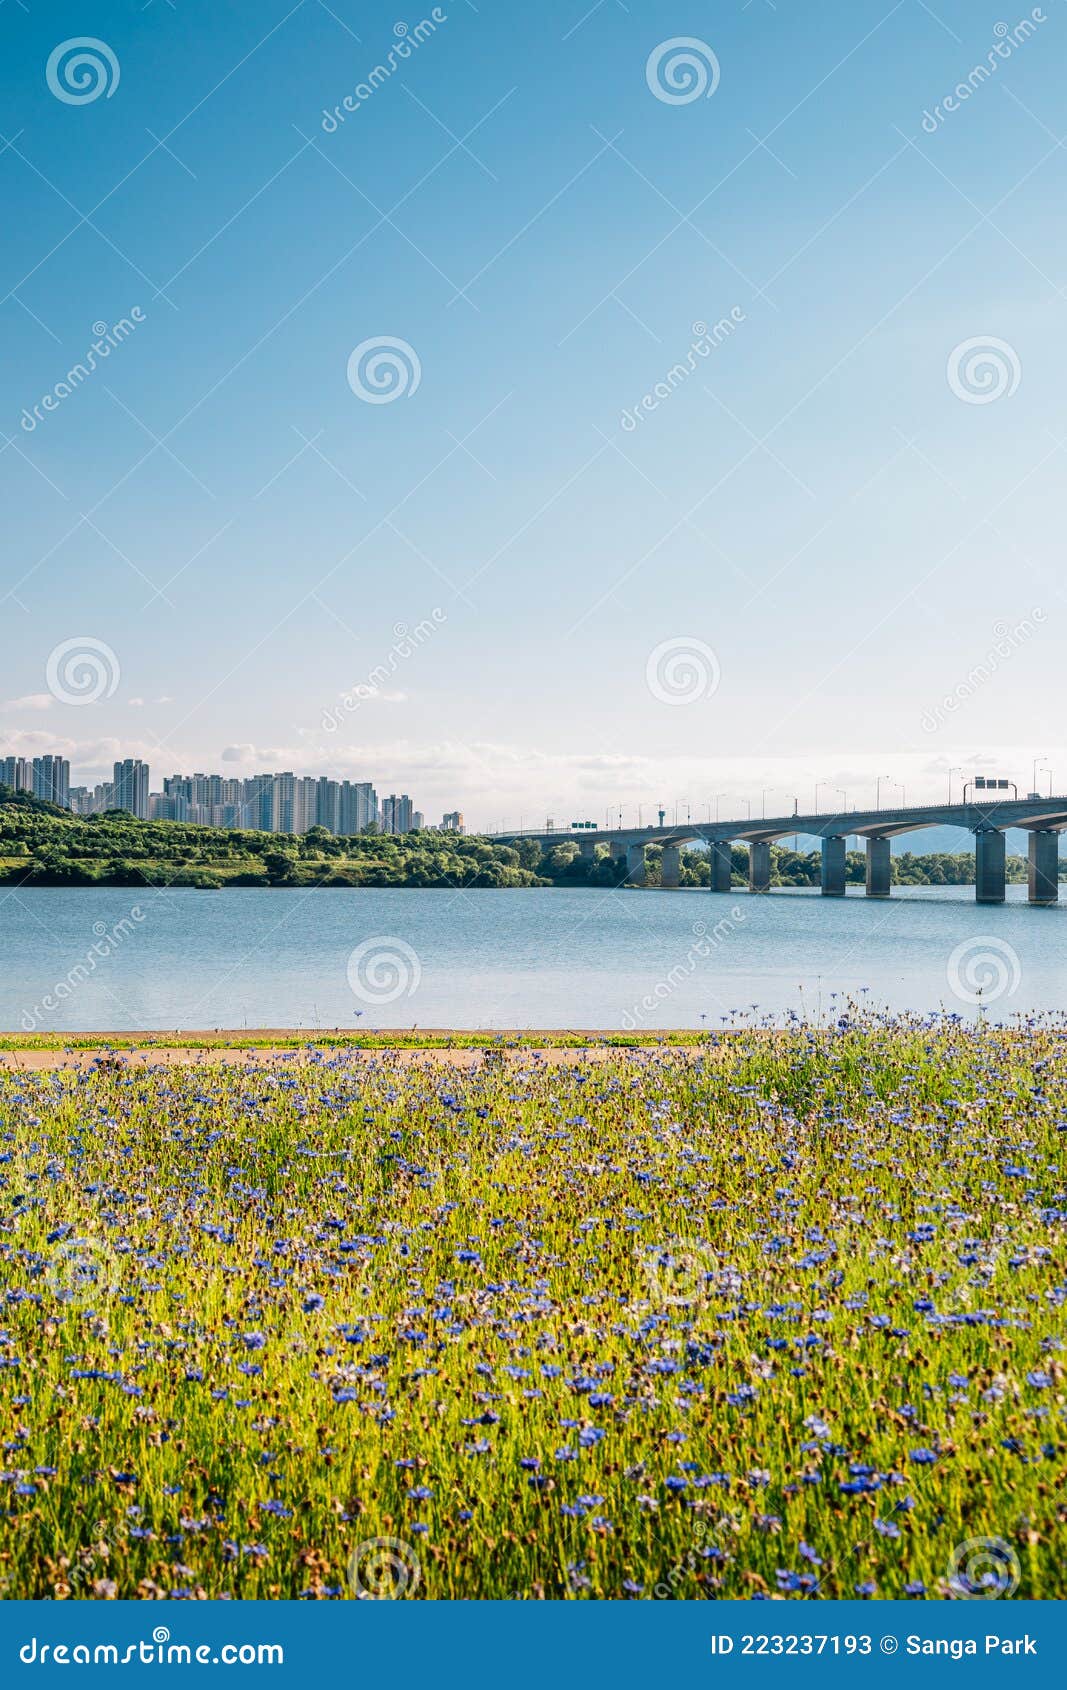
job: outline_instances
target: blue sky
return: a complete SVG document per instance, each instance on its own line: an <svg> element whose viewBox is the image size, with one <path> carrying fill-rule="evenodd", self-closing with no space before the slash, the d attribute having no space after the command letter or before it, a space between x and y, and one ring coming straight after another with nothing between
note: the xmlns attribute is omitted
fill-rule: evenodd
<svg viewBox="0 0 1067 1690"><path fill-rule="evenodd" d="M330 0L71 5L9 0L0 9L6 246L2 265L4 565L1 748L67 751L79 777L98 778L118 752L148 757L154 780L177 769L332 771L410 791L432 819L457 805L478 825L681 804L808 803L818 778L869 804L877 776L900 780L913 799L941 797L952 767L1030 778L1037 755L1067 784L1066 741L1047 709L1064 664L1061 487L1066 154L1058 139L1067 35L1062 0L1003 12L960 0L799 4L557 0L526 8L491 0L411 8ZM83 36L105 43L99 98L59 99L45 73L54 48ZM402 340L406 394L369 404L346 378L356 346ZM85 639L105 649L102 696L75 705L48 662L57 647ZM681 37L698 43L697 70L715 90L674 104L657 96L651 63ZM70 393L41 408L105 323L134 328ZM379 65L388 69L357 109L323 122ZM696 326L730 323L704 357ZM668 667L673 650L693 656L695 681ZM949 111L943 96L995 63Z"/></svg>

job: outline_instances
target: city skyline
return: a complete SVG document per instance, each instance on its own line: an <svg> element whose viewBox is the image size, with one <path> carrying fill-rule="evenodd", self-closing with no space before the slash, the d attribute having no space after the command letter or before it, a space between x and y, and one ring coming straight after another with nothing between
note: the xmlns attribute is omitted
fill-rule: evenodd
<svg viewBox="0 0 1067 1690"><path fill-rule="evenodd" d="M163 776L161 789L151 790L149 765L139 759L127 758L114 762L111 780L90 786L72 782L70 761L51 753L30 760L14 755L0 755L0 784L56 804L82 816L123 809L136 819L177 821L219 827L239 827L281 833L301 833L320 826L337 835L354 835L369 829L397 835L426 828L426 819L407 793L379 796L372 782L351 782L326 775L300 776L291 771L264 772L244 778L198 772ZM439 824L428 824L439 831L465 832L463 811L445 812Z"/></svg>
<svg viewBox="0 0 1067 1690"><path fill-rule="evenodd" d="M598 813L638 791L671 804L774 787L783 797L826 777L847 790L887 775L935 798L953 766L1025 773L1037 744L1055 769L1067 748L1038 727L1065 657L1059 560L1060 392L1052 360L1067 242L1057 215L1067 164L1056 138L1063 7L1024 8L998 32L963 1L827 4L814 18L758 5L693 23L655 4L456 8L353 110L343 100L387 57L397 18L381 3L215 9L202 0L125 15L110 46L122 68L112 97L65 103L45 76L55 46L86 28L77 7L64 0L47 9L4 7L1 81L11 114L2 168L11 211L0 326L10 398L0 449L10 562L0 594L5 640L3 743L23 756L59 752L100 780L124 757L180 768L330 770L352 779L379 767L435 814L461 801L478 828L525 810ZM656 81L672 37L702 33L695 93ZM79 642L103 661L99 696L71 698L63 663ZM655 657L673 646L705 673L690 698Z"/></svg>

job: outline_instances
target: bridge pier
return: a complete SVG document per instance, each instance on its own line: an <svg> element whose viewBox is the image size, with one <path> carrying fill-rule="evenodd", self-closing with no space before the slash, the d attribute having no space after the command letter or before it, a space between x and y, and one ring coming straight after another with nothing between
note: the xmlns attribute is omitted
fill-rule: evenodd
<svg viewBox="0 0 1067 1690"><path fill-rule="evenodd" d="M628 846L626 851L627 871L626 880L628 884L637 885L644 885L646 881L645 848L643 843L633 843Z"/></svg>
<svg viewBox="0 0 1067 1690"><path fill-rule="evenodd" d="M624 842L617 840L613 840L609 842L609 857L612 862L618 862L625 858L626 854L626 847Z"/></svg>
<svg viewBox="0 0 1067 1690"><path fill-rule="evenodd" d="M845 880L846 860L846 842L844 836L827 836L822 839L821 864L821 891L824 896L844 896L846 888Z"/></svg>
<svg viewBox="0 0 1067 1690"><path fill-rule="evenodd" d="M677 845L664 845L662 853L661 878L661 886L665 889L678 889L680 885L680 862L681 848Z"/></svg>
<svg viewBox="0 0 1067 1690"><path fill-rule="evenodd" d="M582 860L588 862L595 860L596 854L596 842L591 839L583 839L579 841L579 855Z"/></svg>
<svg viewBox="0 0 1067 1690"><path fill-rule="evenodd" d="M1004 833L994 828L983 828L976 831L976 902L981 903L1003 903L1005 898L1005 871L1006 849Z"/></svg>
<svg viewBox="0 0 1067 1690"><path fill-rule="evenodd" d="M878 837L868 836L866 843L866 896L884 898L891 896L891 840L887 837Z"/></svg>
<svg viewBox="0 0 1067 1690"><path fill-rule="evenodd" d="M1059 834L1053 830L1035 830L1030 831L1028 846L1028 902L1037 905L1051 905L1058 901L1059 869Z"/></svg>
<svg viewBox="0 0 1067 1690"><path fill-rule="evenodd" d="M768 841L749 841L749 892L754 893L767 893L770 888L771 867L770 846Z"/></svg>
<svg viewBox="0 0 1067 1690"><path fill-rule="evenodd" d="M731 888L732 862L731 845L729 841L714 841L710 843L708 852L710 871L710 890L714 892L729 892Z"/></svg>

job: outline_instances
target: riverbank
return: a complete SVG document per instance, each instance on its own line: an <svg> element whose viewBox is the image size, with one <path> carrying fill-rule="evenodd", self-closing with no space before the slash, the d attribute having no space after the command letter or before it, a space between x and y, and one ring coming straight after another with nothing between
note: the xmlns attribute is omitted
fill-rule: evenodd
<svg viewBox="0 0 1067 1690"><path fill-rule="evenodd" d="M149 1053L167 1049L177 1052L248 1051L263 1050L281 1054L296 1051L465 1050L507 1052L537 1049L636 1049L645 1047L707 1045L712 1034L683 1029L645 1034L574 1029L533 1029L519 1032L463 1029L384 1029L355 1032L344 1029L265 1028L170 1031L88 1031L82 1032L0 1033L0 1053Z"/></svg>
<svg viewBox="0 0 1067 1690"><path fill-rule="evenodd" d="M425 1035L386 1033L355 1038L261 1032L247 1037L235 1034L167 1036L87 1035L76 1040L61 1038L20 1042L0 1037L0 1070L34 1072L62 1069L74 1070L203 1066L269 1067L282 1062L294 1063L351 1058L372 1064L386 1058L402 1066L420 1063L464 1070L485 1066L542 1064L570 1066L586 1062L601 1063L628 1053L676 1054L683 1059L709 1051L710 1036L682 1032L639 1040L625 1035L539 1032L505 1038L442 1032Z"/></svg>

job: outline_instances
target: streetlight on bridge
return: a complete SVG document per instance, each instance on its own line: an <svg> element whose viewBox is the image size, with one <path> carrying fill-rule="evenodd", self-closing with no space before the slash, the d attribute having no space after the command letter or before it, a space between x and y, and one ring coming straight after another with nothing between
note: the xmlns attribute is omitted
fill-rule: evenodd
<svg viewBox="0 0 1067 1690"><path fill-rule="evenodd" d="M890 777L883 775L876 778L876 810L880 809L880 787L883 781L889 781Z"/></svg>

